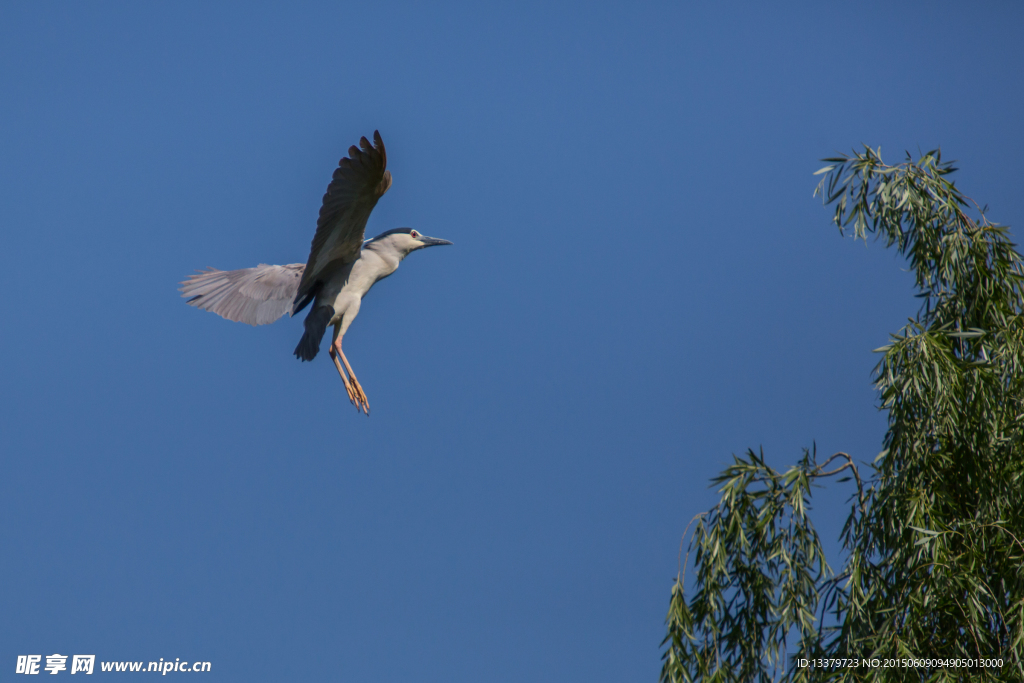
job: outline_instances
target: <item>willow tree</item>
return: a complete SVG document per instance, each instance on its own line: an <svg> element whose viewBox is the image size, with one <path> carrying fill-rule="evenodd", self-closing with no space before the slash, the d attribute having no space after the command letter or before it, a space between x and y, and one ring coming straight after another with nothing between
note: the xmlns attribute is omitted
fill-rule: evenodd
<svg viewBox="0 0 1024 683"><path fill-rule="evenodd" d="M881 408L888 413L888 426L881 452L870 464L842 452L821 459L812 449L784 473L767 466L763 455L749 450L714 480L722 496L717 506L696 518L682 570L671 592L662 681L885 681L1024 680L1024 412L1024 330L1021 259L1005 227L988 221L984 210L959 191L949 176L955 169L935 151L898 165L883 164L880 152L866 147L862 153L827 159L817 191L834 210L834 225L862 240L872 236L906 257L922 304L916 315L881 348L875 378ZM840 537L842 552L837 572L827 562L808 507L813 487L827 484L852 489L849 515Z"/></svg>

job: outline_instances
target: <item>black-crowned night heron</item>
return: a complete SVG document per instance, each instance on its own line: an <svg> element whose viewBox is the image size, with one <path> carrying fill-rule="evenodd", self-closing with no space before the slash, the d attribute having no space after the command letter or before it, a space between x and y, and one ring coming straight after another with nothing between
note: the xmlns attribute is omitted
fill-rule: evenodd
<svg viewBox="0 0 1024 683"><path fill-rule="evenodd" d="M254 268L226 271L209 268L189 277L179 289L190 305L213 312L229 320L259 325L272 323L289 311L293 316L312 303L304 323L305 331L293 354L303 361L310 361L317 355L322 338L329 324L334 327L330 354L352 403L368 415L369 407L367 397L342 349L342 339L358 313L362 299L376 282L394 273L403 259L413 251L431 246L453 244L446 240L428 237L410 228L389 230L369 240L364 240L364 232L370 212L392 184L391 173L386 170L386 152L379 133L375 131L373 146L364 136L360 141L361 148L350 147L349 156L341 159L324 196L307 264L273 265L261 264Z"/></svg>

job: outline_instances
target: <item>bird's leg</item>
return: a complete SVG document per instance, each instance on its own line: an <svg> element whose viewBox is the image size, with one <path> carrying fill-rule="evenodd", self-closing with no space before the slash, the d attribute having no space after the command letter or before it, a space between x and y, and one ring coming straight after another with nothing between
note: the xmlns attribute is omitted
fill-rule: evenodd
<svg viewBox="0 0 1024 683"><path fill-rule="evenodd" d="M333 344L329 349L329 354L337 369L342 380L351 403L356 404L356 396L351 385L339 360Z"/></svg>
<svg viewBox="0 0 1024 683"><path fill-rule="evenodd" d="M358 409L362 410L367 415L369 415L370 409L368 400L341 347L341 338L339 337L332 346L332 351L336 350L351 380L352 386L352 392L355 396L354 401ZM335 364L338 360L335 356ZM342 370L339 365L339 372Z"/></svg>

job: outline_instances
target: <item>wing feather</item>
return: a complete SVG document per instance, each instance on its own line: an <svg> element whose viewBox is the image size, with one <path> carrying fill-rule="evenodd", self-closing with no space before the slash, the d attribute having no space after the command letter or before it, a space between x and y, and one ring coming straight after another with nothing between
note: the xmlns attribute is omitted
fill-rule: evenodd
<svg viewBox="0 0 1024 683"><path fill-rule="evenodd" d="M357 259L363 242L366 223L379 198L387 191L391 184L391 174L386 169L386 151L379 132L375 130L372 144L364 137L360 139L360 147L351 146L348 151L349 156L341 159L324 196L317 223L317 229L312 241L309 257L295 299L296 304L314 290L318 278L331 263L348 263Z"/></svg>
<svg viewBox="0 0 1024 683"><path fill-rule="evenodd" d="M274 265L261 264L254 268L226 271L210 268L192 275L181 283L182 296L188 298L188 304L217 314L227 319L254 325L270 324L289 312L305 268L304 264Z"/></svg>

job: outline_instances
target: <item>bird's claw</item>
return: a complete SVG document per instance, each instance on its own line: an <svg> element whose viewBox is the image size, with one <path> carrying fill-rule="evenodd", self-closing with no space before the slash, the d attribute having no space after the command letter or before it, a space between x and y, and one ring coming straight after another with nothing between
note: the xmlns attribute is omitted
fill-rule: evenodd
<svg viewBox="0 0 1024 683"><path fill-rule="evenodd" d="M341 351L332 346L330 350L330 355L343 382L349 399L352 404L356 406L357 410L369 415L370 409L367 397L345 357ZM344 361L345 368L342 367L342 361Z"/></svg>

